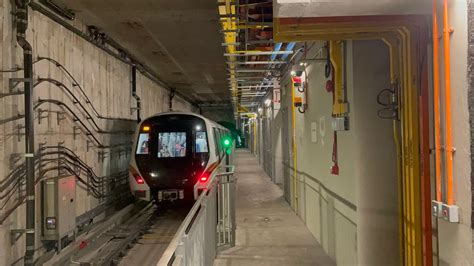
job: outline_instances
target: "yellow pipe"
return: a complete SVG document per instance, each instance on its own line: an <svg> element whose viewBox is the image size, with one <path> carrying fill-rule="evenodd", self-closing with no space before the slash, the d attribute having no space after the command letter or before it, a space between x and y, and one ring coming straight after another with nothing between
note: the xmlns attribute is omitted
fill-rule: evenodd
<svg viewBox="0 0 474 266"><path fill-rule="evenodd" d="M399 221L399 252L400 258L403 258L404 240L403 211L403 184L401 171L402 171L401 155L400 146L398 124L399 123L397 119L392 120L393 135L396 152L397 178L398 198L399 214L400 212ZM388 46L389 50L390 62L390 76L392 85L396 91L398 89L398 79L400 75L401 71L400 66L400 54L399 50L398 39L392 36L387 36L382 39L384 43ZM400 108L400 100L398 97L398 105Z"/></svg>
<svg viewBox="0 0 474 266"><path fill-rule="evenodd" d="M292 77L291 84L291 92L292 104L291 108L292 112L292 137L293 159L293 197L293 204L295 212L298 214L298 191L297 162L297 154L296 133L296 122L295 101L295 89L293 79Z"/></svg>
<svg viewBox="0 0 474 266"><path fill-rule="evenodd" d="M249 25L241 24L237 26L237 29L259 29L270 28L271 26L255 25Z"/></svg>

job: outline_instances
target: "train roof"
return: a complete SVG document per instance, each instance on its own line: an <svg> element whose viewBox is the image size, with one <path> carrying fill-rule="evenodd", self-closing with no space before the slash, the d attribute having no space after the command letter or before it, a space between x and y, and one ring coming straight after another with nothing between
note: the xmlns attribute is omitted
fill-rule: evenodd
<svg viewBox="0 0 474 266"><path fill-rule="evenodd" d="M169 112L165 112L157 113L144 119L145 120L155 117L167 115L189 115L201 118L202 119L209 123L215 124L223 128L225 128L225 127L216 122L205 117L199 114L194 113L192 112L174 111L167 111Z"/></svg>

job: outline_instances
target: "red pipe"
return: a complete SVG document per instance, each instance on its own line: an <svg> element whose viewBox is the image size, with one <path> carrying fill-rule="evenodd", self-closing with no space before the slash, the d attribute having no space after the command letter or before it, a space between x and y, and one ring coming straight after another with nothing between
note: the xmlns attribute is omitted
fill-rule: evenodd
<svg viewBox="0 0 474 266"><path fill-rule="evenodd" d="M441 129L440 125L441 123L440 119L441 115L440 113L439 78L439 47L438 38L437 7L437 1L433 0L433 7L432 16L433 24L432 28L433 34L433 76L434 98L434 103L435 141L435 166L436 188L436 200L440 203L442 200L442 195L441 168Z"/></svg>

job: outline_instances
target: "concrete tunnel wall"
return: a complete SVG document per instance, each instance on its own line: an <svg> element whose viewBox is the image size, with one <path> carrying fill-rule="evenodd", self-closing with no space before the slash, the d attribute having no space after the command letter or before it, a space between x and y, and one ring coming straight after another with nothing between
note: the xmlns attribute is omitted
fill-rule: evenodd
<svg viewBox="0 0 474 266"><path fill-rule="evenodd" d="M350 107L350 131L338 132L338 148L340 175L336 176L329 174L332 163L333 133L331 126L332 95L325 90L324 62L314 60L306 67L309 80L308 99L309 108L305 114L296 113L296 128L297 158L299 186L298 214L327 253L340 265L399 265L398 218L396 164L396 157L392 134L392 121L377 118L378 105L375 98L381 89L390 88L388 50L382 42L370 41L348 42L347 68L348 72L347 88ZM280 110L275 110L274 118L267 127L272 128L269 133L271 137L264 137L261 146L272 149L262 157L267 161L261 164L275 182L284 181L283 187L287 200L291 199L293 190L291 179L293 163L291 121L291 88L288 75L282 79L282 101ZM307 59L315 57L323 43L316 43L308 53ZM316 141L312 142L311 133L312 124L316 124Z"/></svg>
<svg viewBox="0 0 474 266"><path fill-rule="evenodd" d="M102 116L117 117L135 119L137 114L129 109L137 104L131 95L130 84L130 66L116 59L97 47L40 14L31 10L27 38L33 47L33 57L41 56L50 57L64 65L81 85L94 106ZM108 154L104 160L98 158L98 148L87 148L86 136L82 134L74 136L73 131L74 123L68 119L57 120L59 108L53 105L45 104L40 108L51 111L43 113L40 125L36 112L35 127L35 142L37 150L40 143L51 145L61 144L71 149L100 176L127 170L130 156L130 146L125 146L112 150L107 150ZM24 152L25 135L18 136L18 126L24 125L23 118L9 122L1 122L0 127L0 182L25 160L21 159L12 164L12 159ZM23 235L12 243L9 230L25 228L25 209L23 204L0 225L0 265L21 264L25 246ZM0 12L2 20L0 26L1 46L0 69L10 69L22 65L22 50L18 47L12 23L13 19L10 1L0 0ZM168 91L138 72L137 77L137 93L142 99L142 119L150 115L168 110ZM23 95L0 98L0 121L23 114ZM70 80L53 64L43 61L34 65L34 77L53 78L65 84L75 91ZM57 99L66 103L76 110L68 96L51 84L44 83L34 89L34 100L43 99ZM76 207L76 216L81 215L97 207L101 203L77 186ZM40 218L40 186L36 185L36 241L37 255L42 254ZM122 134L103 135L97 134L98 139L107 144L114 144L132 141L132 135ZM1 93L9 92L8 83L10 77L22 77L22 71L14 73L4 73L0 74ZM97 120L104 129L123 129L134 130L135 124L123 125L114 121L108 122ZM176 96L173 100L173 110L194 111L191 104ZM16 192L14 198L0 209L1 218L19 196ZM85 29L86 25L76 20L75 25L81 29ZM75 94L81 99L80 94Z"/></svg>

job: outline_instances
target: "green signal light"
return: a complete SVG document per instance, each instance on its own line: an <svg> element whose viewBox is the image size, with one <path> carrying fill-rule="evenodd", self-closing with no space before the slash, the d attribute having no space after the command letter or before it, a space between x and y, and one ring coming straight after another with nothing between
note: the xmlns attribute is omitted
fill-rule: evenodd
<svg viewBox="0 0 474 266"><path fill-rule="evenodd" d="M229 139L225 139L224 142L224 144L225 146L229 146L231 142L230 141Z"/></svg>
<svg viewBox="0 0 474 266"><path fill-rule="evenodd" d="M223 146L226 148L227 148L231 147L232 143L232 139L228 136L225 136L222 141Z"/></svg>

